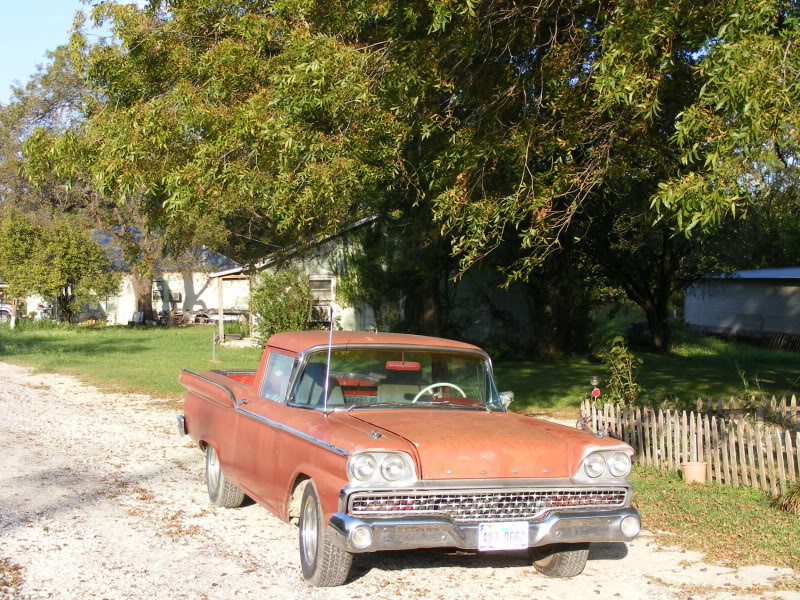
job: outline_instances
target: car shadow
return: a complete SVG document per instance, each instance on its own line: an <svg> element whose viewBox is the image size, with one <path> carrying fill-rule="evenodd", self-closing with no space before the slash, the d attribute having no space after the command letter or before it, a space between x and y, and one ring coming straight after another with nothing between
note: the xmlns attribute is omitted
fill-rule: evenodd
<svg viewBox="0 0 800 600"><path fill-rule="evenodd" d="M500 568L532 566L526 551L517 551L486 553L480 553L476 551L451 548L441 548L439 549L428 549L393 551L374 553L355 554L351 571L347 584L356 581L376 568L387 571L397 571L409 569L433 569L459 567L464 568ZM591 545L588 560L623 560L628 554L627 544L619 542L610 543L595 543Z"/></svg>

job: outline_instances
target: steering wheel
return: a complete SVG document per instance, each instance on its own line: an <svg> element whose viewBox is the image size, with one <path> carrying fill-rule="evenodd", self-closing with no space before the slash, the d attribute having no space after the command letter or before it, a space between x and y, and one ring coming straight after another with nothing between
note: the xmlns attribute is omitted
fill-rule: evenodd
<svg viewBox="0 0 800 600"><path fill-rule="evenodd" d="M467 396L465 392L458 386L454 384L446 382L439 382L428 385L424 388L416 395L412 401L412 403L416 403L419 398L427 392L439 387L450 387L454 388L461 393L462 397L466 398Z"/></svg>

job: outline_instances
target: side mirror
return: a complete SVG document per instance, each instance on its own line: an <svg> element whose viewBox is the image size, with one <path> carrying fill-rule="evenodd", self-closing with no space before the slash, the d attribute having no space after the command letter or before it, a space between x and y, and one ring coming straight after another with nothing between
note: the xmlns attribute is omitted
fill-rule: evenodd
<svg viewBox="0 0 800 600"><path fill-rule="evenodd" d="M507 410L509 406L514 400L514 391L506 391L504 392L500 392L500 400L505 410Z"/></svg>

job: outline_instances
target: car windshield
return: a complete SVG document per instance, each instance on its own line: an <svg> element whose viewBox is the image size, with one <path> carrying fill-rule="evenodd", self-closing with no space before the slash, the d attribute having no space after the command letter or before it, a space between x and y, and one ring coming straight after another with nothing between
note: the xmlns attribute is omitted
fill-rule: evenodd
<svg viewBox="0 0 800 600"><path fill-rule="evenodd" d="M350 348L344 349L335 348L331 351L327 403L328 408L389 407L449 408L481 410L502 410L502 406L491 375L491 370L485 357L476 353L421 349L405 350ZM291 400L292 404L322 408L325 404L325 384L327 349L311 354L295 384Z"/></svg>

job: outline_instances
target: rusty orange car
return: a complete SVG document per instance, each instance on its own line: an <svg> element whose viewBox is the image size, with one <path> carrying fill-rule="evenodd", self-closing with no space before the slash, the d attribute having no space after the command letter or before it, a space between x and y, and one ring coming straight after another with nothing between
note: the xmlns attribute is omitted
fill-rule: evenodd
<svg viewBox="0 0 800 600"><path fill-rule="evenodd" d="M220 507L239 507L247 496L285 521L299 524L299 560L304 578L312 586L335 586L346 582L354 553L441 547L490 552L527 549L535 569L548 576L571 577L583 572L591 542L628 542L640 532L640 515L631 505L632 486L626 478L631 468L632 447L618 440L509 412L510 394L496 391L490 357L477 346L439 338L387 333L310 331L279 333L270 338L256 371L209 371L199 374L183 371L179 379L187 391L183 415L178 416L179 431L190 436L204 452L209 500Z"/></svg>

